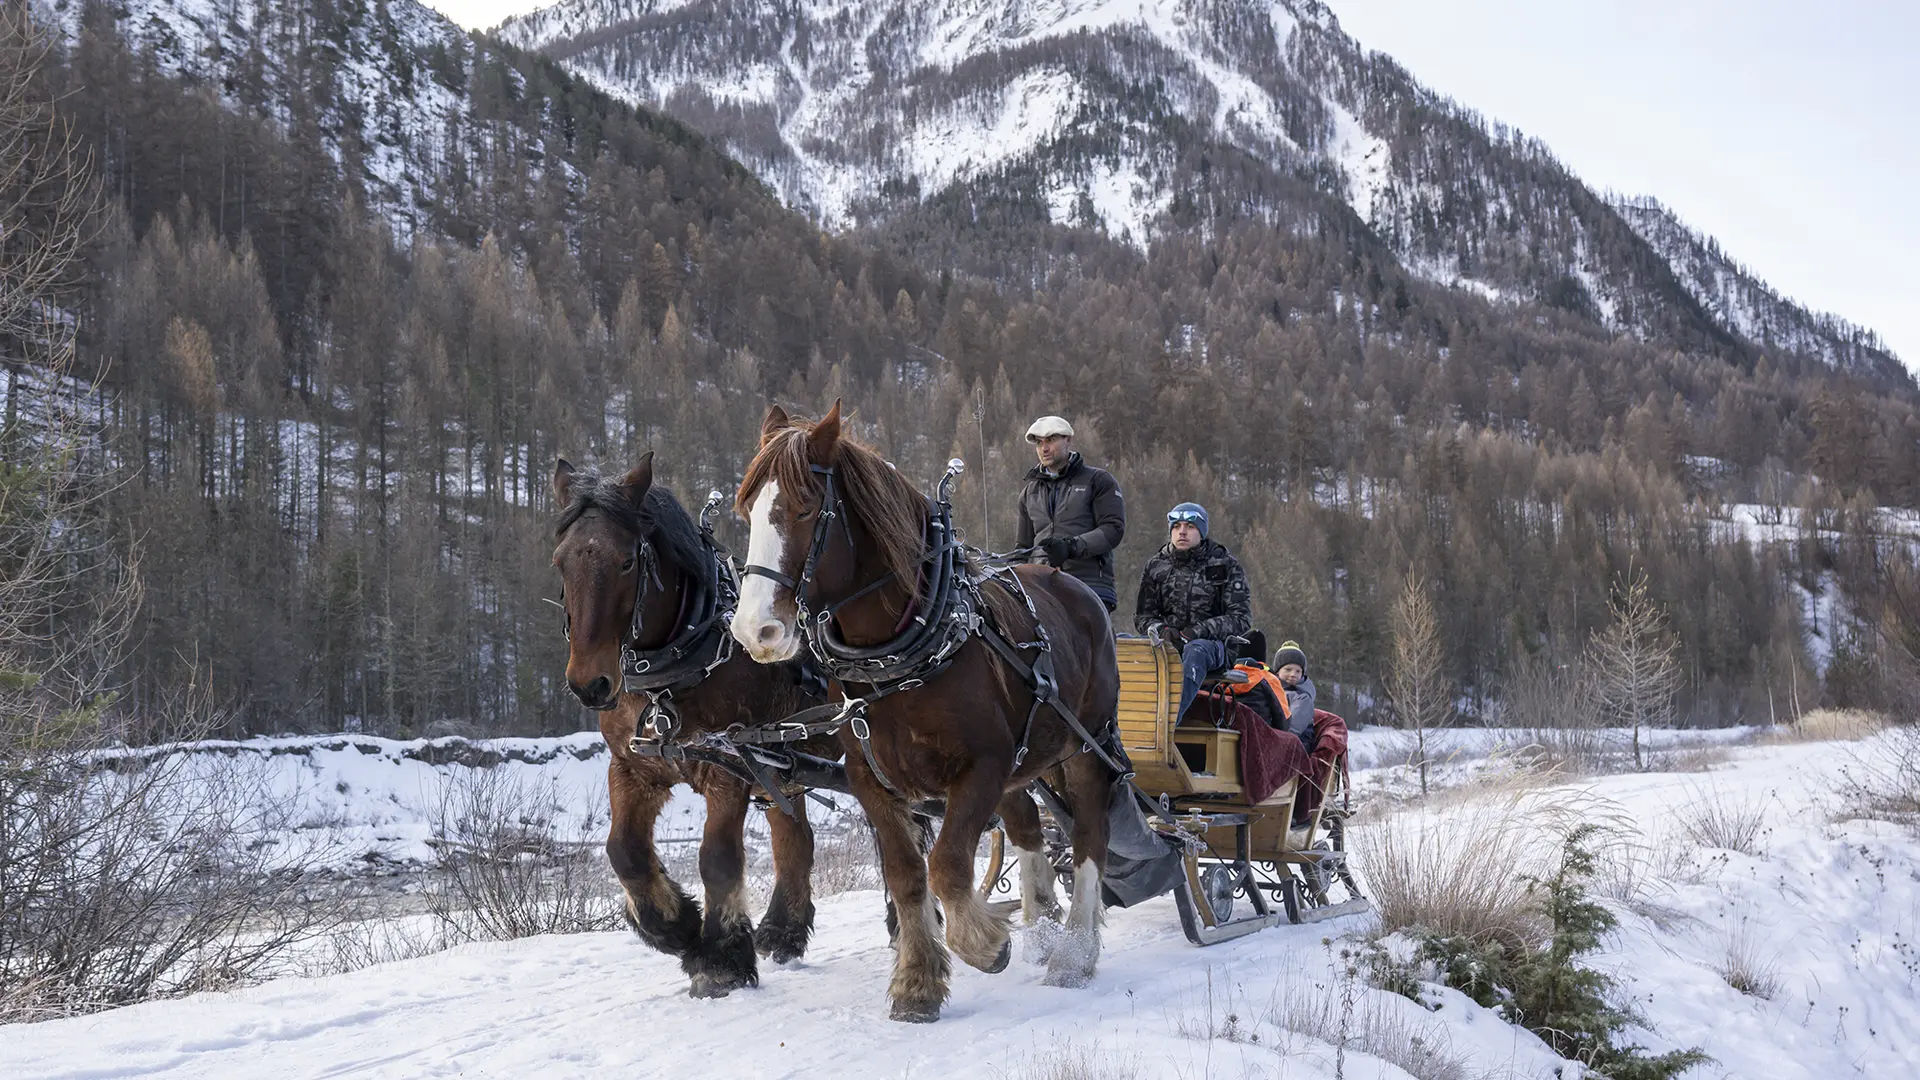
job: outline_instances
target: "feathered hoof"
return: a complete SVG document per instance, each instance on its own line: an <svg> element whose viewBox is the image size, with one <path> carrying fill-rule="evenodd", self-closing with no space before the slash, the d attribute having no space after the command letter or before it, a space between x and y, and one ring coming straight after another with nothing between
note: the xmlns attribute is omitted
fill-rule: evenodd
<svg viewBox="0 0 1920 1080"><path fill-rule="evenodd" d="M799 959L804 955L810 935L810 927L804 923L763 920L754 934L755 947L760 955L775 963L787 963Z"/></svg>
<svg viewBox="0 0 1920 1080"><path fill-rule="evenodd" d="M895 1001L891 1006L890 1019L897 1022L908 1023L931 1023L939 1020L940 1004L915 1003Z"/></svg>
<svg viewBox="0 0 1920 1080"><path fill-rule="evenodd" d="M756 980L749 977L742 977L736 973L721 973L701 972L691 976L690 997L697 999L724 998L736 989L755 984Z"/></svg>

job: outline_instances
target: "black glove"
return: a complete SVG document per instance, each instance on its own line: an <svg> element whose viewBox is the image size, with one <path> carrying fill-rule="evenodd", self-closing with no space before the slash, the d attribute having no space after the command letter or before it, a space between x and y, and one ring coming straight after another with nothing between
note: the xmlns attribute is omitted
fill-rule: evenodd
<svg viewBox="0 0 1920 1080"><path fill-rule="evenodd" d="M1042 549L1049 565L1062 568L1069 559L1075 557L1084 549L1084 545L1077 538L1063 537L1050 537L1039 542L1038 546Z"/></svg>

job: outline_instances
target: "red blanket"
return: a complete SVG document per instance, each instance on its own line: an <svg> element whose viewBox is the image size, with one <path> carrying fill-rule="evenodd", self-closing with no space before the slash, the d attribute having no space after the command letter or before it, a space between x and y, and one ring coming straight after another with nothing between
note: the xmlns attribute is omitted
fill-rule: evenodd
<svg viewBox="0 0 1920 1080"><path fill-rule="evenodd" d="M1306 777L1301 797L1295 804L1296 817L1303 818L1316 808L1324 794L1321 787L1333 766L1345 755L1348 745L1348 729L1342 717L1323 710L1315 710L1316 745L1311 757L1297 736L1272 727L1244 704L1231 702L1230 724L1240 734L1239 749L1243 795L1250 804L1262 801L1294 777Z"/></svg>
<svg viewBox="0 0 1920 1080"><path fill-rule="evenodd" d="M1242 796L1250 803L1260 802L1289 781L1302 775L1307 769L1309 758L1300 740L1286 731L1272 728L1258 714L1236 700L1230 704L1230 724L1238 733Z"/></svg>

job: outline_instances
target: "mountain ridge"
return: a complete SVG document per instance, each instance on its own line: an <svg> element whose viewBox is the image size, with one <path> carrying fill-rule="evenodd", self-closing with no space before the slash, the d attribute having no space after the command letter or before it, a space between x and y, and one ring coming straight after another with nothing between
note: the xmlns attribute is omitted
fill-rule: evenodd
<svg viewBox="0 0 1920 1080"><path fill-rule="evenodd" d="M1301 229L1336 209L1250 190L1300 182L1342 203L1417 276L1499 301L1538 303L1582 313L1611 330L1692 349L1809 357L1832 367L1908 382L1912 377L1871 333L1783 298L1737 262L1681 238L1693 231L1677 221L1665 226L1584 185L1542 144L1427 89L1389 57L1364 50L1316 0L794 0L565 0L499 26L503 38L545 52L613 96L666 111L711 136L795 205L829 228L863 227L1009 168L1036 182L1054 224L1092 226L1141 247L1173 226L1183 196L1201 187L1238 213ZM1242 188L1184 176L1178 159L1235 150L1272 175Z"/></svg>

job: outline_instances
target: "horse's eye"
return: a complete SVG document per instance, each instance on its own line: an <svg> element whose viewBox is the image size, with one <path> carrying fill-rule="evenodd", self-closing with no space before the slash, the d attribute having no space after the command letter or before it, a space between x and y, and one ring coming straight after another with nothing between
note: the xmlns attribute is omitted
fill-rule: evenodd
<svg viewBox="0 0 1920 1080"><path fill-rule="evenodd" d="M629 556L624 561L621 568L621 573L630 573L634 570L635 564L635 560L633 556Z"/></svg>

